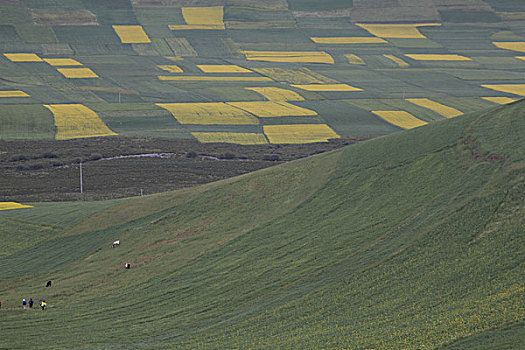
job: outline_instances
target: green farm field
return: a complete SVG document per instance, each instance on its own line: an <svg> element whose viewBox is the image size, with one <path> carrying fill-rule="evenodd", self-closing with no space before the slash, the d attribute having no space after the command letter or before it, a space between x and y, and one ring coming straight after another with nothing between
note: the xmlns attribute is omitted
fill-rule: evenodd
<svg viewBox="0 0 525 350"><path fill-rule="evenodd" d="M434 123L233 178L179 191L104 202L91 201L30 203L34 208L0 211L2 248L0 252L1 348L18 349L47 348L84 349L366 348L385 349L519 349L524 340L524 221L525 101ZM22 310L21 299L47 300L47 309ZM110 248L113 241L119 239L120 247ZM44 286L47 279L54 281L50 289Z"/></svg>
<svg viewBox="0 0 525 350"><path fill-rule="evenodd" d="M37 140L105 136L141 136L180 139L195 138L194 131L242 133L242 129L223 120L207 121L206 114L187 124L160 107L156 103L201 103L285 100L290 91L306 101L290 100L292 105L305 105L318 116L312 121L290 112L281 122L292 124L325 124L334 131L332 137L368 137L388 134L408 127L376 116L371 111L384 109L404 111L426 122L445 118L437 109L411 106L405 99L424 98L467 114L524 97L525 52L525 5L519 1L456 1L454 7L438 1L419 2L330 0L273 0L269 1L219 0L213 2L128 0L90 1L17 0L0 2L0 140ZM327 142L315 133L275 140L264 129L264 125L276 125L276 119L263 117L251 110L261 128L248 131L267 143ZM91 120L84 119L85 115L67 111L65 121L43 105L73 104L88 107L104 127L94 128ZM301 84L345 84L351 87L337 91L317 86L305 88ZM265 89L282 89L270 96L263 93ZM22 57L14 58L9 54L33 54L32 58ZM254 92L250 88L262 88L262 93ZM235 117L246 113L237 109Z"/></svg>

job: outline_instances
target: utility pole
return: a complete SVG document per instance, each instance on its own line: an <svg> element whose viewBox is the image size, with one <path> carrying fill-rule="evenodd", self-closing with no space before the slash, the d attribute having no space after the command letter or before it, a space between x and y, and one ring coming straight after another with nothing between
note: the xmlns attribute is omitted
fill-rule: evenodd
<svg viewBox="0 0 525 350"><path fill-rule="evenodd" d="M82 167L82 162L80 162L80 169L79 167L80 171L80 193L83 194L83 184Z"/></svg>
<svg viewBox="0 0 525 350"><path fill-rule="evenodd" d="M121 94L119 91L118 96L118 102L120 105L121 101Z"/></svg>

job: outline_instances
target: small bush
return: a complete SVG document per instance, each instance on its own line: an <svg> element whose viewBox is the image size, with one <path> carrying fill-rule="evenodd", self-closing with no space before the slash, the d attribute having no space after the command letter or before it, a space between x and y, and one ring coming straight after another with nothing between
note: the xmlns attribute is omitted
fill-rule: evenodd
<svg viewBox="0 0 525 350"><path fill-rule="evenodd" d="M218 156L219 159L225 159L229 160L237 158L236 157L236 155L230 152L227 152Z"/></svg>
<svg viewBox="0 0 525 350"><path fill-rule="evenodd" d="M94 161L102 159L102 155L98 153L94 153L90 155L89 160Z"/></svg>
<svg viewBox="0 0 525 350"><path fill-rule="evenodd" d="M185 156L187 157L185 158L195 158L197 157L197 153L193 151L188 151L190 152L187 152Z"/></svg>
<svg viewBox="0 0 525 350"><path fill-rule="evenodd" d="M24 155L15 155L13 156L8 160L12 162L23 161L28 160L28 158Z"/></svg>
<svg viewBox="0 0 525 350"><path fill-rule="evenodd" d="M58 157L55 153L49 152L47 152L42 155L42 158L46 158L51 159L58 158Z"/></svg>
<svg viewBox="0 0 525 350"><path fill-rule="evenodd" d="M263 156L263 160L268 161L279 161L280 159L281 158L277 155L273 155L274 154L270 155L265 155Z"/></svg>

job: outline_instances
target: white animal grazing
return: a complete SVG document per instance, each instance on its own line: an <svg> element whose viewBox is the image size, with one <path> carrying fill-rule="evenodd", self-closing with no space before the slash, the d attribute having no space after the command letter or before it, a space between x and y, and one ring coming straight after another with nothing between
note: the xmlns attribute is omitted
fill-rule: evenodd
<svg viewBox="0 0 525 350"><path fill-rule="evenodd" d="M114 241L112 245L112 248L114 248L120 244L120 241L118 240L116 241Z"/></svg>

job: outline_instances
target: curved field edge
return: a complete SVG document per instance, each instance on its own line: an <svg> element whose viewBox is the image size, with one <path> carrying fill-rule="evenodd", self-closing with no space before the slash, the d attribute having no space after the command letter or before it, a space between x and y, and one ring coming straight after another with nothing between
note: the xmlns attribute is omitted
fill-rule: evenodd
<svg viewBox="0 0 525 350"><path fill-rule="evenodd" d="M338 151L192 190L129 201L100 212L41 249L25 249L2 259L2 294L8 301L0 326L5 330L0 345L15 348L35 348L31 341L17 335L29 326L52 346L72 348L332 348L436 348L523 318L523 247L524 148L524 102L432 124L425 127L358 144ZM49 311L23 313L16 301L22 295L45 296L49 302ZM41 283L52 277L57 284L47 291ZM114 251L109 246L113 238L124 242ZM123 262L132 262L132 270L122 270ZM38 267L26 262L32 260L41 262ZM16 277L9 277L10 271L16 271Z"/></svg>

